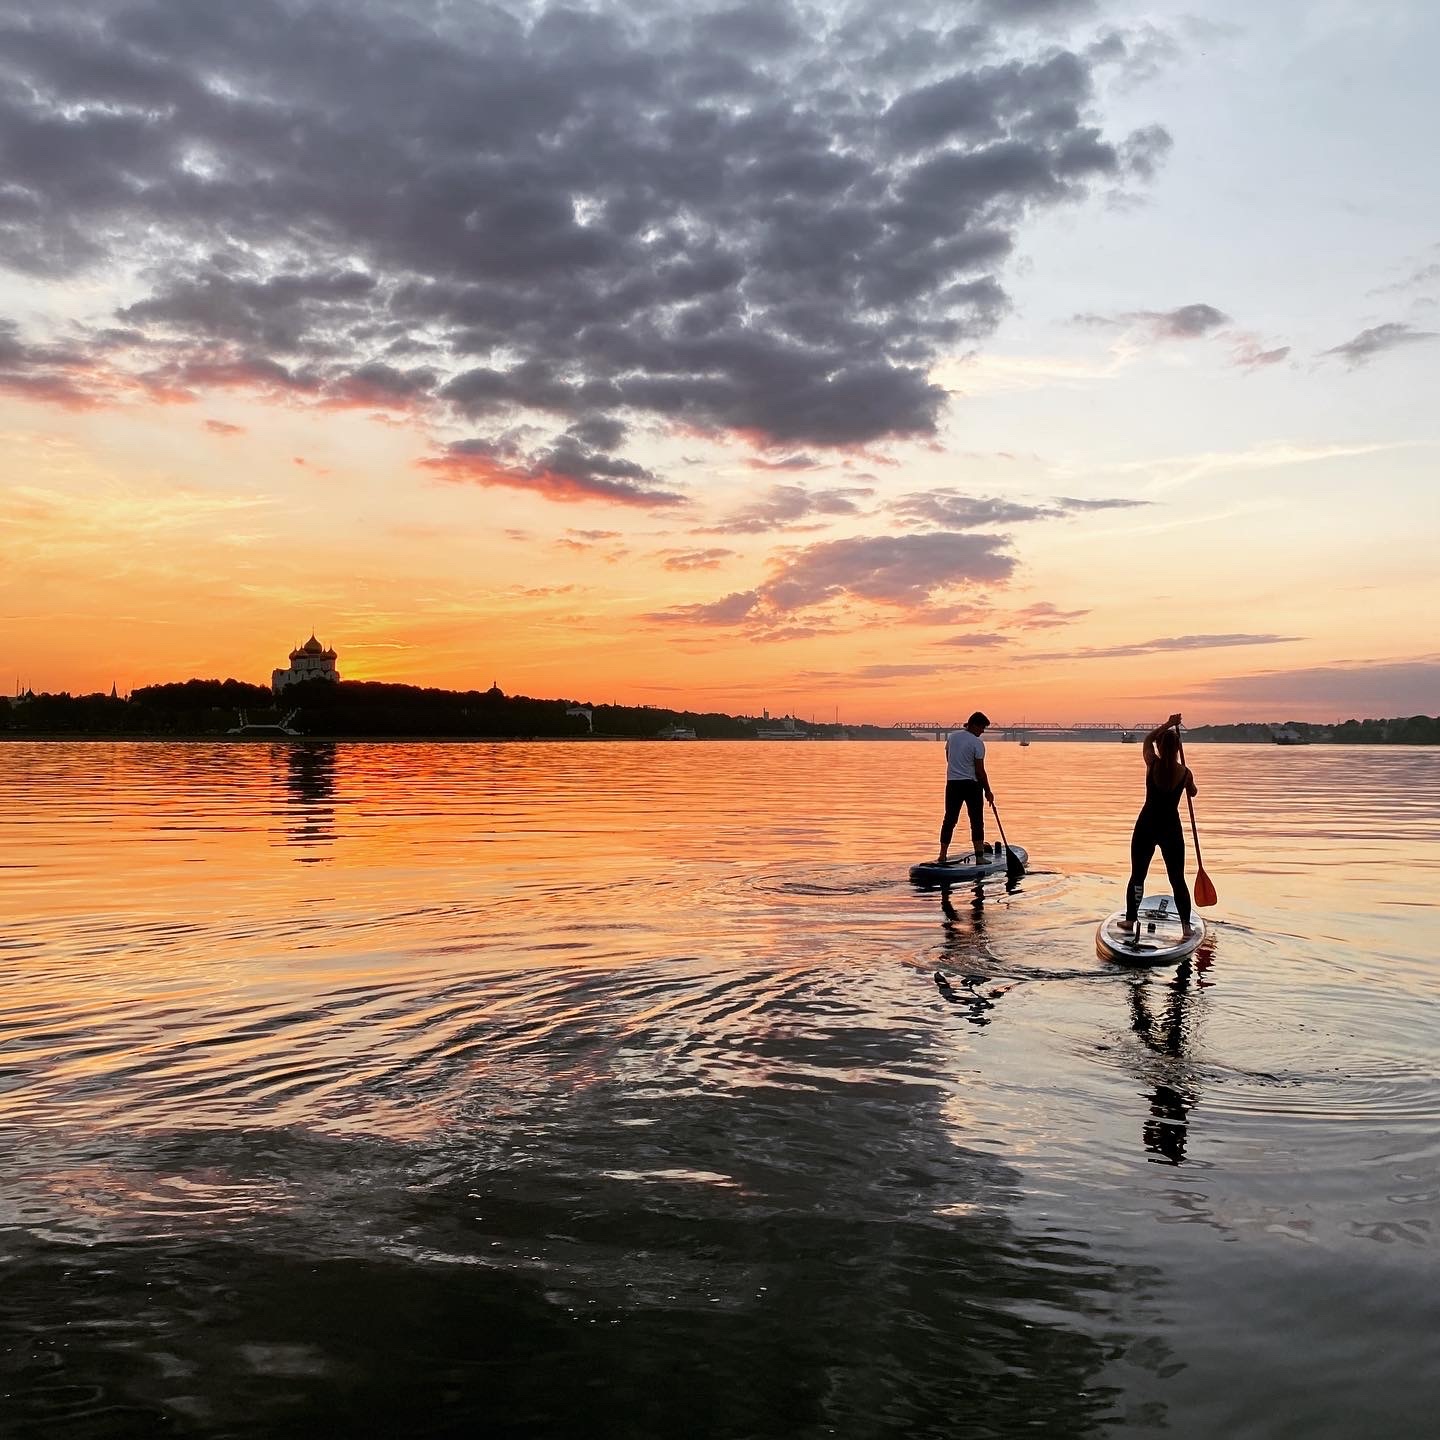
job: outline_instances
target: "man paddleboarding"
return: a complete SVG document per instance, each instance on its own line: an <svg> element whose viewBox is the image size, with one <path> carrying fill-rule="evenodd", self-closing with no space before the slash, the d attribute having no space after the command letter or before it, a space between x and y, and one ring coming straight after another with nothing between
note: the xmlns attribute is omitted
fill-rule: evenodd
<svg viewBox="0 0 1440 1440"><path fill-rule="evenodd" d="M935 865L948 864L948 851L962 805L968 807L974 857L977 864L983 863L985 854L983 801L995 802L984 762L985 747L981 737L991 722L983 712L976 711L969 718L964 728L950 733L946 740L947 773L944 815L939 838L939 852Z"/></svg>

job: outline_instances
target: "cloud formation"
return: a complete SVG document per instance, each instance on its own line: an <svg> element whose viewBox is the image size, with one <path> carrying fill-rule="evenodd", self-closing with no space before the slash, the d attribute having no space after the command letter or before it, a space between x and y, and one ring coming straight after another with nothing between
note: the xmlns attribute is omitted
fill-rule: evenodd
<svg viewBox="0 0 1440 1440"><path fill-rule="evenodd" d="M1039 653L1027 656L1027 660L1040 661L1118 658L1243 646L1264 645L1298 642L1305 637L1273 634L1234 634L1196 634L1160 638L1106 647L1083 647L1068 651Z"/></svg>
<svg viewBox="0 0 1440 1440"><path fill-rule="evenodd" d="M741 534L763 533L795 526L822 516L852 515L859 512L857 501L871 496L873 491L864 487L832 488L810 490L791 484L773 484L763 495L731 517L713 526L705 527L702 533Z"/></svg>
<svg viewBox="0 0 1440 1440"><path fill-rule="evenodd" d="M1010 637L1002 634L990 632L975 632L973 633L964 633L946 637L938 642L947 646L964 649L990 648L1010 644Z"/></svg>
<svg viewBox="0 0 1440 1440"><path fill-rule="evenodd" d="M1152 501L1118 498L1082 499L1060 496L1045 504L969 495L950 487L901 496L890 508L899 520L953 530L1063 518L1071 514L1117 509L1143 507Z"/></svg>
<svg viewBox="0 0 1440 1440"><path fill-rule="evenodd" d="M1267 347L1253 336L1241 336L1236 339L1232 354L1233 365L1247 369L1260 369L1282 362L1289 356L1291 347L1287 345L1283 346Z"/></svg>
<svg viewBox="0 0 1440 1440"><path fill-rule="evenodd" d="M1199 302L1185 305L1167 311L1141 310L1123 312L1112 316L1090 313L1074 316L1074 323L1087 327L1125 329L1132 330L1151 341L1202 339L1230 322L1230 316L1208 303Z"/></svg>
<svg viewBox="0 0 1440 1440"><path fill-rule="evenodd" d="M1440 339L1440 332L1419 330L1405 322L1389 322L1363 330L1346 342L1320 353L1340 357L1352 368L1367 363L1376 356L1404 346Z"/></svg>
<svg viewBox="0 0 1440 1440"><path fill-rule="evenodd" d="M971 588L1003 584L1011 577L1016 564L1004 536L939 532L933 534L842 538L820 542L780 556L764 583L751 591L733 593L712 603L679 606L644 617L657 622L745 626L762 631L791 622L797 613L835 604L855 603L889 607L923 619L937 598Z"/></svg>
<svg viewBox="0 0 1440 1440"><path fill-rule="evenodd" d="M1064 610L1049 602L1037 602L1017 612L1014 618L1019 628L1027 630L1058 628L1079 620L1092 613L1087 609Z"/></svg>
<svg viewBox="0 0 1440 1440"><path fill-rule="evenodd" d="M917 0L740 3L446 4L438 0L252 0L242 6L196 6L188 0L13 0L0 24L0 150L8 159L0 215L0 262L42 284L102 273L128 275L132 295L115 316L93 317L87 348L109 342L136 386L180 400L226 385L321 403L398 408L465 423L470 433L446 457L482 484L511 483L554 498L657 502L653 478L624 469L623 434L636 421L744 438L761 447L842 446L933 434L946 396L926 373L938 355L988 334L1009 304L999 273L1029 215L1148 175L1169 141L1156 127L1108 138L1097 117L1091 54L1026 32L1084 8L1057 0L979 1L960 13ZM69 377L64 356L11 334L0 385L66 405L115 398ZM520 422L554 430L522 454L500 443Z"/></svg>
<svg viewBox="0 0 1440 1440"><path fill-rule="evenodd" d="M1440 714L1440 657L1428 655L1406 660L1364 661L1337 661L1328 665L1215 678L1189 688L1190 697L1243 707L1271 706L1283 710L1283 718L1300 718L1299 710L1324 719L1375 718Z"/></svg>
<svg viewBox="0 0 1440 1440"><path fill-rule="evenodd" d="M687 503L684 496L659 486L652 473L637 463L590 450L571 435L560 436L551 448L525 454L520 446L504 439L497 441L475 439L453 443L440 454L420 461L422 467L445 481L489 487L507 487L566 502L597 500L648 509L666 508Z"/></svg>
<svg viewBox="0 0 1440 1440"><path fill-rule="evenodd" d="M734 557L735 551L720 546L699 549L685 550L673 550L662 552L662 564L664 568L674 571L691 571L699 569L717 569L725 559Z"/></svg>

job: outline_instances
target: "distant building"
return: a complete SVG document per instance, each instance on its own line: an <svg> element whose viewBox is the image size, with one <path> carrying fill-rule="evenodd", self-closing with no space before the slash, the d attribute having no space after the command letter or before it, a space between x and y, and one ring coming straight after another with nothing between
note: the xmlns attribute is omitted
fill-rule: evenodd
<svg viewBox="0 0 1440 1440"><path fill-rule="evenodd" d="M313 679L320 679L338 682L340 678L337 666L338 655L334 648L325 648L312 632L312 636L303 644L289 653L289 669L277 669L272 672L272 689L277 694L289 685Z"/></svg>

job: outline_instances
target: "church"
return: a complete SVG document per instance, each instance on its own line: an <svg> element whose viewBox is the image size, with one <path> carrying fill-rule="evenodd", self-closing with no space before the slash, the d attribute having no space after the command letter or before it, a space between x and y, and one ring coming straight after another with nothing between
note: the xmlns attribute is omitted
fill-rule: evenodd
<svg viewBox="0 0 1440 1440"><path fill-rule="evenodd" d="M325 648L312 632L311 637L302 645L291 651L289 655L289 669L275 669L272 673L272 689L277 694L289 685L314 679L320 679L339 682L340 676L337 666L338 654L333 648Z"/></svg>

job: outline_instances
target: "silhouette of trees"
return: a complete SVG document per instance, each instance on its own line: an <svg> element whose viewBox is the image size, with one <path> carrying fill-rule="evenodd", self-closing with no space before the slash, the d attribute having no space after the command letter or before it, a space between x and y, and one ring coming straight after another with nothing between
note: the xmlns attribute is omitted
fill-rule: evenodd
<svg viewBox="0 0 1440 1440"><path fill-rule="evenodd" d="M289 686L276 697L268 687L231 679L197 679L142 687L123 699L100 693L73 697L68 693L31 695L0 705L0 733L40 735L220 736L237 725L242 710L251 722L274 723L297 710L293 727L303 735L334 737L570 738L591 735L585 716L566 713L578 703L590 710L595 738L652 739L670 724L690 727L699 739L754 739L755 722L720 713L508 696L496 689L459 691L375 682L312 680ZM1193 741L1269 743L1282 730L1300 740L1342 744L1440 744L1440 717L1350 720L1332 727L1292 721L1280 726L1256 723L1197 727L1186 734ZM803 727L817 738L909 740L908 732L868 725L809 724Z"/></svg>

